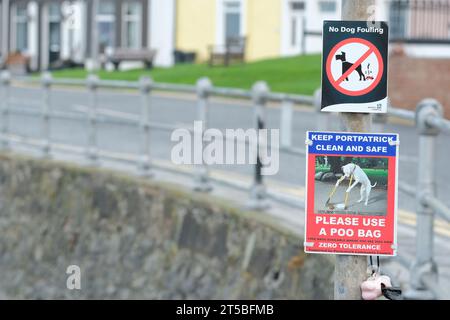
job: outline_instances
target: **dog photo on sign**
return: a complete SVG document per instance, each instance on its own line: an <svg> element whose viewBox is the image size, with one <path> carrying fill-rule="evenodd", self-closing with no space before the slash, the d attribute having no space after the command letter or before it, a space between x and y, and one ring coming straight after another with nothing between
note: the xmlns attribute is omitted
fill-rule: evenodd
<svg viewBox="0 0 450 320"><path fill-rule="evenodd" d="M322 214L326 213L333 214L356 214L363 215L382 216L386 215L387 207L388 158L362 157L324 156L316 156L315 161L315 182L314 186L315 190L314 212Z"/></svg>

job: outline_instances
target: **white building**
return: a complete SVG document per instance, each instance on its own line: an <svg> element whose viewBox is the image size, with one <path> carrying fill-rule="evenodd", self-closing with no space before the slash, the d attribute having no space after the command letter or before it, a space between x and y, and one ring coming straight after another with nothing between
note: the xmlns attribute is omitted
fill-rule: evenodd
<svg viewBox="0 0 450 320"><path fill-rule="evenodd" d="M3 62L10 53L20 52L30 57L30 66L32 70L44 70L61 61L70 60L76 63L89 63L98 60L104 52L106 48L153 49L157 51L154 63L159 66L169 66L173 64L173 44L175 19L174 12L175 0L73 0L69 1L57 0L0 0L0 55Z"/></svg>
<svg viewBox="0 0 450 320"><path fill-rule="evenodd" d="M450 0L375 0L375 4L368 9L368 14L376 20L388 22L391 44L399 44L408 56L435 58L441 57L450 58ZM322 20L340 20L341 14L341 0L310 0L298 1L294 0L289 3L299 3L298 7L302 9L294 13L293 8L286 16L286 20L297 18L303 27L297 31L303 34L297 41L302 43L291 53L320 53L322 48L321 38ZM282 33L288 36L293 33L286 31Z"/></svg>
<svg viewBox="0 0 450 320"><path fill-rule="evenodd" d="M0 67L10 53L21 52L29 57L31 70L44 70L60 66L65 61L88 66L97 66L106 53L118 48L126 48L130 50L156 50L154 64L158 66L171 66L174 62L174 51L178 49L196 53L199 60L204 61L208 58L208 46L223 44L228 35L237 35L246 38L245 56L247 61L306 53L320 53L322 48L321 37L323 20L341 19L341 0L0 0ZM450 58L450 0L376 0L374 6L368 9L375 19L389 21L390 38L401 45L409 55Z"/></svg>

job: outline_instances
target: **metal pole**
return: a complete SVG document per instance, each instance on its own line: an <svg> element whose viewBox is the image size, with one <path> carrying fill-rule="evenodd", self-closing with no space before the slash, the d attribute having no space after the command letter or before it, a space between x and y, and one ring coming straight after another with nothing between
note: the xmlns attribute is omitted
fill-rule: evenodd
<svg viewBox="0 0 450 320"><path fill-rule="evenodd" d="M152 176L151 169L150 146L150 106L151 108L150 96L151 88L152 90L153 80L149 77L143 76L140 80L140 87L142 103L141 104L141 117L140 121L141 133L141 159L139 165L139 170L141 174L146 177Z"/></svg>
<svg viewBox="0 0 450 320"><path fill-rule="evenodd" d="M194 150L194 152L201 152L201 154L194 155L194 157L200 157L201 163L197 168L196 173L194 187L194 191L205 192L209 192L212 188L212 187L209 181L209 171L208 167L205 162L203 151L205 146L204 137L204 132L208 127L208 98L211 90L213 86L209 78L205 77L198 80L196 84L197 90L198 103L197 110L197 120L202 123L202 127L201 132L197 132L197 134L201 135L202 140L201 142L202 146L202 150Z"/></svg>
<svg viewBox="0 0 450 320"><path fill-rule="evenodd" d="M280 123L281 139L281 146L284 148L290 148L292 145L292 135L293 113L293 104L292 102L287 100L283 100L282 102L281 109Z"/></svg>
<svg viewBox="0 0 450 320"><path fill-rule="evenodd" d="M48 72L42 73L41 82L43 90L42 113L42 135L41 133L43 143L42 150L42 156L45 158L49 158L51 149L50 144L50 92L52 81L52 75Z"/></svg>
<svg viewBox="0 0 450 320"><path fill-rule="evenodd" d="M361 300L361 295L360 285L367 278L367 260L366 256L337 255L335 265L335 277L334 300ZM373 0L342 0L342 20L346 20L369 21L369 7L375 4ZM371 118L370 114L356 113L341 113L346 132L371 132Z"/></svg>
<svg viewBox="0 0 450 320"><path fill-rule="evenodd" d="M342 11L341 15L342 19L341 20L367 21L372 18L371 16L372 12L369 8L375 5L376 0L342 0Z"/></svg>
<svg viewBox="0 0 450 320"><path fill-rule="evenodd" d="M98 159L97 136L97 91L99 79L98 76L92 74L87 77L87 87L89 91L90 103L88 113L89 130L88 137L87 156L89 160L91 165L95 166L98 165Z"/></svg>
<svg viewBox="0 0 450 320"><path fill-rule="evenodd" d="M426 119L431 116L438 117L442 117L442 107L435 99L425 99L418 104L416 111L416 125L419 132L419 154L418 179L416 195L417 203L416 246L416 259L412 265L410 272L411 290L404 293L406 298L419 299L430 299L437 298L426 287L423 281L423 276L426 275L434 279L437 285L437 265L434 260L433 246L434 238L434 210L422 200L427 196L436 197L436 167L435 163L436 155L436 138L440 131L438 128L431 127L426 123Z"/></svg>
<svg viewBox="0 0 450 320"><path fill-rule="evenodd" d="M314 96L314 101L313 103L315 108L316 114L316 122L317 130L322 131L330 130L329 129L329 119L330 113L326 112L321 112L321 97L322 93L320 88L315 91Z"/></svg>
<svg viewBox="0 0 450 320"><path fill-rule="evenodd" d="M266 127L266 109L267 95L270 90L266 82L261 81L254 84L252 88L252 97L254 105L254 114L255 128L257 129L256 162L254 176L254 181L250 193L250 198L247 204L247 208L255 210L263 210L269 207L267 200L267 195L266 188L263 181L263 177L261 173L262 165L260 154L260 148L265 146L260 146L259 132ZM250 149L254 142L250 141Z"/></svg>
<svg viewBox="0 0 450 320"><path fill-rule="evenodd" d="M9 71L2 71L0 77L0 82L2 86L3 97L1 105L2 106L1 113L1 150L9 150L9 141L7 136L9 132L9 111L10 89L10 85L11 77Z"/></svg>
<svg viewBox="0 0 450 320"><path fill-rule="evenodd" d="M374 114L373 117L373 132L379 133L383 133L385 130L385 125L388 119L388 115L386 114Z"/></svg>

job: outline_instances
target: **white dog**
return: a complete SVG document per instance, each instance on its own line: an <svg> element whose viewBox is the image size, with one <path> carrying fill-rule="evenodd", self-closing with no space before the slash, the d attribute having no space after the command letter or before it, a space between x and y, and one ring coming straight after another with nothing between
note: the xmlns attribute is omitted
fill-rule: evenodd
<svg viewBox="0 0 450 320"><path fill-rule="evenodd" d="M336 187L346 178L350 178L351 175L353 175L355 179L353 183L346 191L348 193L359 183L361 183L360 192L361 197L358 201L358 203L362 202L365 197L365 204L367 207L370 194L372 188L376 186L377 182L372 186L368 177L364 171L357 165L353 163L350 163L341 167L344 174L344 176L336 182Z"/></svg>

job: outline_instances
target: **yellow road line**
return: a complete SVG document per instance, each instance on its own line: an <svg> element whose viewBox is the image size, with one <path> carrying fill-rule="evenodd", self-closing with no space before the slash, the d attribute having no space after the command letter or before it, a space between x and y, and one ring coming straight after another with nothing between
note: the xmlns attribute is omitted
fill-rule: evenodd
<svg viewBox="0 0 450 320"><path fill-rule="evenodd" d="M271 189L294 197L303 198L305 197L306 189L302 186L295 186L268 179L267 184ZM226 172L222 170L211 170L210 173L213 177L228 181L239 181L250 186L252 182L252 177L233 172ZM417 223L417 218L415 213L404 209L398 209L398 222L413 227L415 227ZM450 223L437 218L435 221L435 232L440 235L450 237ZM171 167L178 167L180 170L179 166L174 165L170 162L163 160L157 160L158 163ZM183 169L189 171L188 167Z"/></svg>
<svg viewBox="0 0 450 320"><path fill-rule="evenodd" d="M300 186L295 186L284 184L274 181L268 181L267 184L270 188L279 192L287 194L295 197L304 198L305 194L305 188ZM417 223L416 214L410 211L402 209L398 209L398 222L410 226L415 227ZM435 221L435 232L440 235L450 237L450 223L437 218ZM242 175L235 173L226 173L218 171L215 171L215 176L220 177L226 179L238 179L244 182L251 183L251 177L243 177Z"/></svg>

